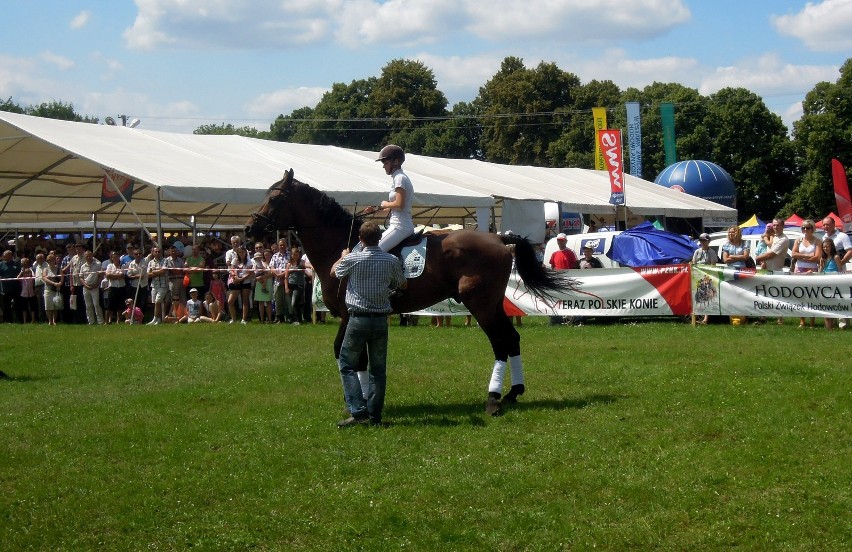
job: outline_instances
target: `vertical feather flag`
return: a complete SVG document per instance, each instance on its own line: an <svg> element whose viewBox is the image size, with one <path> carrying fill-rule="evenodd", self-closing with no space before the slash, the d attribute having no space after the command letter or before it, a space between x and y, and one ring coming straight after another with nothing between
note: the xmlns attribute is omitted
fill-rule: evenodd
<svg viewBox="0 0 852 552"><path fill-rule="evenodd" d="M625 195L621 130L608 130L599 130L597 136L597 142L601 150L606 163L606 169L609 175L611 186L611 196L609 203L615 205L625 205Z"/></svg>
<svg viewBox="0 0 852 552"><path fill-rule="evenodd" d="M642 174L641 128L640 104L637 102L626 102L628 145L630 168L629 174L641 178Z"/></svg>
<svg viewBox="0 0 852 552"><path fill-rule="evenodd" d="M595 170L606 170L606 164L597 137L600 130L607 129L607 122L606 109L603 107L594 107L592 109L595 134Z"/></svg>
<svg viewBox="0 0 852 552"><path fill-rule="evenodd" d="M129 178L114 171L106 171L104 175L102 184L101 203L114 203L125 200L129 203L132 199L132 195L134 186L134 181Z"/></svg>
<svg viewBox="0 0 852 552"><path fill-rule="evenodd" d="M843 231L846 232L852 230L852 199L850 196L846 174L843 166L838 159L832 159L832 172L834 191L837 207L837 212L843 223Z"/></svg>
<svg viewBox="0 0 852 552"><path fill-rule="evenodd" d="M665 163L667 167L677 162L675 125L674 114L674 104L667 102L661 104L660 107L665 155Z"/></svg>

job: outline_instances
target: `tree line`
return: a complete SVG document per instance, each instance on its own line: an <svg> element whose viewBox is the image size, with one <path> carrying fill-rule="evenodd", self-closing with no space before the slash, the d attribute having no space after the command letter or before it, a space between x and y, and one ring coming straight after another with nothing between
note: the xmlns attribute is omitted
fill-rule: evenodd
<svg viewBox="0 0 852 552"><path fill-rule="evenodd" d="M401 59L390 61L378 76L333 85L314 107L306 106L278 116L265 131L223 123L200 125L195 134L234 134L287 142L327 145L376 151L388 143L396 143L409 152L438 157L473 158L490 162L551 167L594 168L594 128L592 107L606 107L608 127L627 130L626 101L641 104L642 178L653 181L666 165L659 105L666 102L675 104L676 143L678 160L697 159L715 162L730 173L737 188L737 208L742 218L755 213L764 220L796 213L805 218L818 218L836 209L831 178L830 160L837 157L848 169L852 162L852 58L845 60L836 83L820 82L804 97L802 117L788 130L779 116L769 111L761 97L744 88L724 88L709 96L676 83L653 83L641 89L632 87L622 90L610 80L582 83L576 75L544 61L528 69L520 58L508 56L471 102L459 102L450 108L445 94L438 89L434 73L421 62ZM0 110L95 123L98 119L74 115L72 106L54 102L24 109L10 100L0 103Z"/></svg>

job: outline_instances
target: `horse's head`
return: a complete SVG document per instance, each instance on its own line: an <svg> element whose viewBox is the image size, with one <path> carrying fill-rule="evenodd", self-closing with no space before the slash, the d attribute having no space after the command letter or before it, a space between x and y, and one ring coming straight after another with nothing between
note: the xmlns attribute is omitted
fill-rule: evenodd
<svg viewBox="0 0 852 552"><path fill-rule="evenodd" d="M261 238L273 234L277 231L290 229L293 225L291 213L286 200L288 193L293 182L293 169L286 171L282 179L271 186L268 191L264 202L260 209L252 214L245 229L246 237Z"/></svg>

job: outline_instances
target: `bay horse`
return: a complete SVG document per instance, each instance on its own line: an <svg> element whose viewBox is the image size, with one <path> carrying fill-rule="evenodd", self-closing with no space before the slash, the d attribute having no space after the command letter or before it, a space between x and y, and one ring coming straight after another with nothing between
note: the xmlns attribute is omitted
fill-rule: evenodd
<svg viewBox="0 0 852 552"><path fill-rule="evenodd" d="M401 295L392 298L393 313L404 313L424 309L450 297L465 305L489 339L495 358L485 409L491 415L501 414L504 403L514 403L525 390L519 335L503 309L504 295L513 265L512 253L507 245L514 245L515 268L530 292L547 302L550 292L571 287L570 279L544 267L536 258L534 249L528 240L519 236L502 236L473 230L459 230L447 234L427 235L426 265L422 275L408 280L408 285ZM334 357L338 359L349 316L345 303L345 284L329 273L344 249L351 249L358 241L358 232L364 218L349 213L326 194L295 179L292 168L283 177L269 188L264 204L251 217L245 229L246 238L261 238L279 231L294 230L320 280L323 300L330 312L341 319L334 345ZM508 361L511 369L512 385L506 396L502 397L503 378ZM398 254L399 246L390 252Z"/></svg>

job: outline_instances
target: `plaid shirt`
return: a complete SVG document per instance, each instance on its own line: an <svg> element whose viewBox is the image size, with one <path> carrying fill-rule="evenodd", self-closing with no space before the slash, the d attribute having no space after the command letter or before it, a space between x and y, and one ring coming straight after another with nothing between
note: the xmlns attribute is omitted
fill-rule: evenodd
<svg viewBox="0 0 852 552"><path fill-rule="evenodd" d="M349 311L380 313L388 313L392 310L389 298L389 290L401 287L405 282L401 261L396 257L383 251L377 246L371 246L345 256L337 266L334 272L338 278L349 276L345 299Z"/></svg>
<svg viewBox="0 0 852 552"><path fill-rule="evenodd" d="M283 253L279 251L273 254L268 267L274 271L282 273L281 280L280 282L278 278L275 278L275 284L276 286L283 282L283 272L289 262L290 257L289 250Z"/></svg>
<svg viewBox="0 0 852 552"><path fill-rule="evenodd" d="M150 276L152 272L163 268L170 269L175 268L171 258L166 257L162 257L159 259L152 258L148 263L147 270L149 277L150 287L157 289L168 289L169 278L168 273L160 276Z"/></svg>

